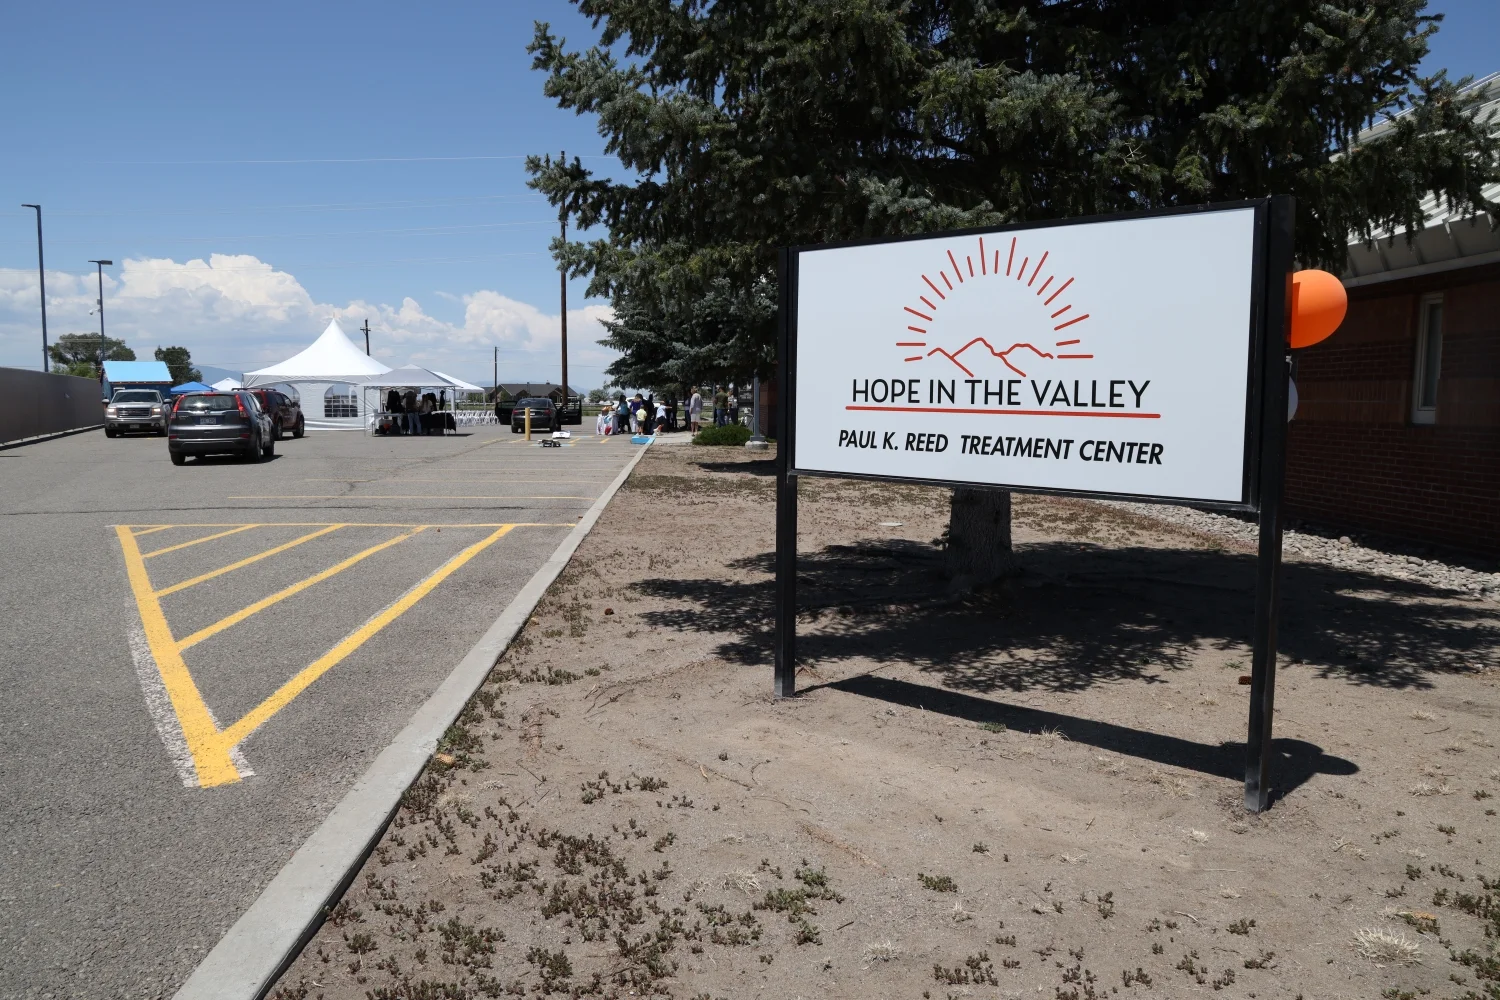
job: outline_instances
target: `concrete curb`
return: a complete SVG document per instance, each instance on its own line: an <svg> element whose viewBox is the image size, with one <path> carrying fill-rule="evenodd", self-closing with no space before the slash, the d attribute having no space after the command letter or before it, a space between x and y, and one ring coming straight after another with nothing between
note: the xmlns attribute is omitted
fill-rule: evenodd
<svg viewBox="0 0 1500 1000"><path fill-rule="evenodd" d="M319 927L326 907L332 905L347 887L396 812L402 795L425 767L447 727L452 724L541 599L650 446L641 448L475 645L253 903L204 958L175 996L175 1000L261 1000Z"/></svg>

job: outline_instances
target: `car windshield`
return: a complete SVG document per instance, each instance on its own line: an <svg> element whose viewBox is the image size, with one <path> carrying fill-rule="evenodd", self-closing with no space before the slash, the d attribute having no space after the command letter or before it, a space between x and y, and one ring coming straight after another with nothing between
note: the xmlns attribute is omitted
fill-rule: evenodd
<svg viewBox="0 0 1500 1000"><path fill-rule="evenodd" d="M520 401L516 404L517 408L551 408L553 404L550 399L540 398L528 398Z"/></svg>
<svg viewBox="0 0 1500 1000"><path fill-rule="evenodd" d="M182 410L205 411L221 411L238 409L238 404L235 396L231 394L201 394L182 397L178 409Z"/></svg>
<svg viewBox="0 0 1500 1000"><path fill-rule="evenodd" d="M111 401L113 403L157 403L161 401L158 392L147 390L127 390L115 393Z"/></svg>

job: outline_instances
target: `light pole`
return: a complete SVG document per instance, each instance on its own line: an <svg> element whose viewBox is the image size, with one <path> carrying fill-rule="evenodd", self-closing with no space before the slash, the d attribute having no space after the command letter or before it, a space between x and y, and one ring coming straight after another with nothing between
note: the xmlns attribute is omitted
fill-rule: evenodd
<svg viewBox="0 0 1500 1000"><path fill-rule="evenodd" d="M45 285L42 232L42 217L41 206L37 204L23 204L22 207L33 208L36 212L37 222L38 259L43 349L43 373L50 371L48 349L48 340L45 301Z"/></svg>
<svg viewBox="0 0 1500 1000"><path fill-rule="evenodd" d="M113 265L112 260L91 260L88 262L97 264L98 276L98 296L97 303L99 312L100 324L99 367L101 381L103 377L103 367L105 359L105 342L104 315L102 295L102 267L106 265Z"/></svg>

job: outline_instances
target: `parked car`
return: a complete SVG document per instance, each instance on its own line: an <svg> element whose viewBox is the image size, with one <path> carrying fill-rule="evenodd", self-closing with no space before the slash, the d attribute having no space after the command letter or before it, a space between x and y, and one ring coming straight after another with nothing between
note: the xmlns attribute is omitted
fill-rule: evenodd
<svg viewBox="0 0 1500 1000"><path fill-rule="evenodd" d="M553 401L544 397L521 399L515 403L511 416L511 425L513 433L520 433L526 427L526 412L531 411L531 429L535 431L539 430L548 431L559 429L555 424L555 409Z"/></svg>
<svg viewBox="0 0 1500 1000"><path fill-rule="evenodd" d="M245 390L257 398L271 419L273 440L281 440L285 433L289 433L295 438L303 438L305 431L304 419L300 407L300 401L278 390L271 388L254 388Z"/></svg>
<svg viewBox="0 0 1500 1000"><path fill-rule="evenodd" d="M153 389L124 389L115 391L105 408L105 432L107 437L116 437L129 430L145 431L159 435L167 433L167 405L158 391Z"/></svg>
<svg viewBox="0 0 1500 1000"><path fill-rule="evenodd" d="M238 390L228 392L194 393L179 396L171 410L168 426L169 454L174 465L183 465L188 456L222 453L236 454L251 462L274 455L275 440L271 420L256 397L248 391Z"/></svg>

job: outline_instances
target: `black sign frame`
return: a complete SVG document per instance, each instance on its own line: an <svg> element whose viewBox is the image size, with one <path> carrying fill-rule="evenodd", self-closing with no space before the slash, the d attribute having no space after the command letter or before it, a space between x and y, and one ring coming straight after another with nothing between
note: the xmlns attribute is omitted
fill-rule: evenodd
<svg viewBox="0 0 1500 1000"><path fill-rule="evenodd" d="M1289 358L1286 344L1290 321L1295 200L1286 196L1054 221L785 248L778 255L778 340L776 578L775 696L795 695L797 478L809 476L888 481L1099 499L1114 499L1252 512L1258 515L1259 533L1244 806L1253 813L1269 808L1272 798L1270 773L1278 621ZM1001 234L1015 231L1248 208L1255 210L1244 459L1241 500L1234 502L886 476L799 468L796 464L797 279L800 252L938 238Z"/></svg>

